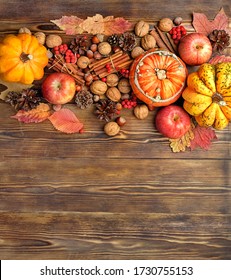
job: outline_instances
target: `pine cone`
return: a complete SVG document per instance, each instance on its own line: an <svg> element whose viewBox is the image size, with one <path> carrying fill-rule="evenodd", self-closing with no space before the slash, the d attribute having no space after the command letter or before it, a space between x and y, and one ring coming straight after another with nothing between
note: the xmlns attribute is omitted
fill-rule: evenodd
<svg viewBox="0 0 231 280"><path fill-rule="evenodd" d="M116 34L112 34L114 35L109 36L107 40L109 44L113 46L117 45L119 40L119 36Z"/></svg>
<svg viewBox="0 0 231 280"><path fill-rule="evenodd" d="M218 29L214 30L208 35L208 37L212 45L214 53L215 52L222 52L227 46L228 48L230 41L229 43L230 38L229 34L224 30L216 30Z"/></svg>
<svg viewBox="0 0 231 280"><path fill-rule="evenodd" d="M132 51L133 49L136 45L136 39L134 34L129 32L125 32L127 33L123 33L119 38L119 46L125 51Z"/></svg>
<svg viewBox="0 0 231 280"><path fill-rule="evenodd" d="M80 37L82 36L77 36L76 38L72 40L69 47L73 52L73 53L77 53L81 55L83 55L88 48L88 42L86 37L84 36Z"/></svg>
<svg viewBox="0 0 231 280"><path fill-rule="evenodd" d="M28 111L37 107L41 101L41 98L36 94L38 94L37 90L31 89L25 89L20 92L16 92L12 91L8 93L5 99L5 102L10 104L12 106L17 110L23 110Z"/></svg>
<svg viewBox="0 0 231 280"><path fill-rule="evenodd" d="M89 107L93 104L93 94L92 94L88 91L83 90L81 91L76 94L75 101L77 105L80 109L85 109Z"/></svg>
<svg viewBox="0 0 231 280"><path fill-rule="evenodd" d="M117 111L116 106L116 102L110 101L112 100L104 99L100 99L96 104L96 110L95 112L97 116L100 120L106 120L104 121L109 122L115 115Z"/></svg>

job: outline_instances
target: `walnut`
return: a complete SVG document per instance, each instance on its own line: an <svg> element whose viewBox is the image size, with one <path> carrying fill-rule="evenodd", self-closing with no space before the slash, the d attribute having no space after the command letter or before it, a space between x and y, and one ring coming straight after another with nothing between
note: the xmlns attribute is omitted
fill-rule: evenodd
<svg viewBox="0 0 231 280"><path fill-rule="evenodd" d="M45 33L41 32L38 32L34 33L35 38L36 37L40 44L44 45L45 43L46 37Z"/></svg>
<svg viewBox="0 0 231 280"><path fill-rule="evenodd" d="M119 81L118 86L118 88L121 93L124 94L129 93L131 90L131 86L128 79L124 78L123 78Z"/></svg>
<svg viewBox="0 0 231 280"><path fill-rule="evenodd" d="M104 82L100 80L96 80L98 81L93 81L91 85L90 86L90 91L95 94L100 95L104 95L106 93L107 89L107 84Z"/></svg>
<svg viewBox="0 0 231 280"><path fill-rule="evenodd" d="M142 36L141 42L141 46L142 46L144 50L148 50L154 48L156 45L156 41L154 37L152 35L148 34L146 35L143 37Z"/></svg>
<svg viewBox="0 0 231 280"><path fill-rule="evenodd" d="M149 111L148 107L144 104L140 105L137 105L134 109L134 114L136 117L137 118L141 120L142 120L148 117Z"/></svg>
<svg viewBox="0 0 231 280"><path fill-rule="evenodd" d="M104 132L109 136L114 136L118 134L120 130L120 127L116 122L112 121L110 122L108 122L104 127Z"/></svg>
<svg viewBox="0 0 231 280"><path fill-rule="evenodd" d="M77 64L79 68L83 69L87 68L90 62L89 58L86 56L80 56L77 61Z"/></svg>
<svg viewBox="0 0 231 280"><path fill-rule="evenodd" d="M169 18L163 18L159 21L158 25L159 29L164 32L168 32L172 29L173 25L173 21Z"/></svg>
<svg viewBox="0 0 231 280"><path fill-rule="evenodd" d="M117 86L119 79L118 75L116 74L109 74L106 78L106 82L108 86L112 87Z"/></svg>
<svg viewBox="0 0 231 280"><path fill-rule="evenodd" d="M111 100L115 102L118 102L121 98L121 94L117 87L111 87L107 90L106 95L110 100Z"/></svg>
<svg viewBox="0 0 231 280"><path fill-rule="evenodd" d="M48 48L55 48L53 47L58 46L62 44L62 39L59 35L55 35L51 34L47 36L46 39L46 44Z"/></svg>
<svg viewBox="0 0 231 280"><path fill-rule="evenodd" d="M144 49L138 46L134 48L131 53L132 58L136 58L137 57L141 54L144 53Z"/></svg>
<svg viewBox="0 0 231 280"><path fill-rule="evenodd" d="M140 20L135 26L135 34L140 37L142 37L146 35L147 33L148 35L149 29L149 24L147 23L142 20Z"/></svg>
<svg viewBox="0 0 231 280"><path fill-rule="evenodd" d="M30 28L29 30L27 27L21 27L18 32L20 35L20 33L24 33L31 34Z"/></svg>
<svg viewBox="0 0 231 280"><path fill-rule="evenodd" d="M112 49L111 45L107 42L102 42L98 44L98 49L99 53L105 56L109 55L112 50Z"/></svg>

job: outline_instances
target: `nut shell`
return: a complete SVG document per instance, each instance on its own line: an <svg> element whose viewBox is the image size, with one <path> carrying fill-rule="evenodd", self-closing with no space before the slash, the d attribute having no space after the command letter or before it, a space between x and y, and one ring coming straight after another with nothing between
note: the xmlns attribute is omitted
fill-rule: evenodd
<svg viewBox="0 0 231 280"><path fill-rule="evenodd" d="M40 44L44 45L46 40L46 36L45 33L41 32L38 32L34 33L35 38L36 37Z"/></svg>
<svg viewBox="0 0 231 280"><path fill-rule="evenodd" d="M119 79L118 75L113 73L111 74L109 74L106 78L106 82L109 87L113 87L117 86Z"/></svg>
<svg viewBox="0 0 231 280"><path fill-rule="evenodd" d="M134 109L134 114L138 120L139 119L142 120L147 118L149 114L149 110L147 106L144 104L140 105L137 105Z"/></svg>
<svg viewBox="0 0 231 280"><path fill-rule="evenodd" d="M144 50L148 50L154 48L155 48L156 44L156 40L155 39L152 35L148 34L146 35L143 37L142 37L141 41L141 45Z"/></svg>
<svg viewBox="0 0 231 280"><path fill-rule="evenodd" d="M77 64L79 68L83 69L87 68L90 62L89 58L86 56L80 56L77 61Z"/></svg>
<svg viewBox="0 0 231 280"><path fill-rule="evenodd" d="M46 44L48 48L53 48L62 44L62 39L59 35L55 35L51 34L47 36L46 39Z"/></svg>
<svg viewBox="0 0 231 280"><path fill-rule="evenodd" d="M131 54L132 58L136 58L137 57L141 54L144 53L144 49L138 46L134 48L131 52Z"/></svg>
<svg viewBox="0 0 231 280"><path fill-rule="evenodd" d="M131 86L128 79L124 78L123 78L119 81L118 86L118 88L121 93L124 94L129 93L131 90Z"/></svg>
<svg viewBox="0 0 231 280"><path fill-rule="evenodd" d="M107 90L106 95L110 100L111 100L115 102L118 102L121 98L121 94L117 87L111 87Z"/></svg>
<svg viewBox="0 0 231 280"><path fill-rule="evenodd" d="M98 49L99 53L105 56L110 54L112 50L112 49L111 45L107 42L102 42L98 44Z"/></svg>
<svg viewBox="0 0 231 280"><path fill-rule="evenodd" d="M159 21L158 25L159 29L164 32L168 32L172 29L173 25L174 25L172 20L169 18L163 18Z"/></svg>
<svg viewBox="0 0 231 280"><path fill-rule="evenodd" d="M104 95L106 93L107 89L108 88L106 83L100 80L96 80L98 81L93 81L91 85L90 86L90 91L95 94L100 95Z"/></svg>
<svg viewBox="0 0 231 280"><path fill-rule="evenodd" d="M120 127L116 122L112 121L110 122L108 122L104 127L104 132L109 136L114 136L118 134L120 130Z"/></svg>
<svg viewBox="0 0 231 280"><path fill-rule="evenodd" d="M135 26L135 30L134 30L136 35L140 37L142 37L146 35L147 33L148 35L149 29L149 24L142 20L138 22L137 23Z"/></svg>

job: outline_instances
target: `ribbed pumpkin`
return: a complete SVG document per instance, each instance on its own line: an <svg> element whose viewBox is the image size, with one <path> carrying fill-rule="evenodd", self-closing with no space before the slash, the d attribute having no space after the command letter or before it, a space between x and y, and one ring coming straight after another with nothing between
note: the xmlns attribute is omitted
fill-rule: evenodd
<svg viewBox="0 0 231 280"><path fill-rule="evenodd" d="M208 63L202 64L199 68L197 72L194 72L189 75L187 81L187 86L182 95L185 101L184 100L183 106L186 111L193 116L194 116L199 125L207 127L212 126L216 129L224 129L228 124L231 119L231 62L225 62L214 65Z"/></svg>
<svg viewBox="0 0 231 280"><path fill-rule="evenodd" d="M150 109L161 106L166 106L176 101L180 97L182 92L185 87L187 75L187 69L185 65L180 58L179 58L174 54L167 51L152 49L142 54L135 59L130 69L130 74L129 79L132 89L134 93L137 97L148 105Z"/></svg>
<svg viewBox="0 0 231 280"><path fill-rule="evenodd" d="M3 41L0 44L0 77L4 80L10 82L20 82L24 84L31 84L34 80L38 80L42 78L44 74L44 67L48 64L47 50L44 46L39 43L36 37L30 34L22 33L16 35L11 34L4 37Z"/></svg>

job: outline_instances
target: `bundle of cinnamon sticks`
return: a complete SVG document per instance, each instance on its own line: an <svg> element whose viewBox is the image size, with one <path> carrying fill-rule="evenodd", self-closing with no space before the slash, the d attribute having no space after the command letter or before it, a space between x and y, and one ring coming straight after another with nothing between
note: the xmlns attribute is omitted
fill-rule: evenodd
<svg viewBox="0 0 231 280"><path fill-rule="evenodd" d="M102 59L99 61L93 62L93 63L89 65L90 71L94 71L95 74L101 78L105 77L111 73L114 73L122 69L126 69L130 66L133 61L128 54L123 52L124 51L119 51L107 57ZM108 71L107 66L110 68L110 71Z"/></svg>
<svg viewBox="0 0 231 280"><path fill-rule="evenodd" d="M153 30L149 33L155 38L156 42L159 47L160 48L171 52L177 54L177 47L174 43L172 39L170 34L166 32L162 32L158 27L159 26L154 26Z"/></svg>

